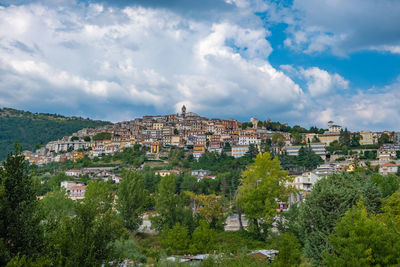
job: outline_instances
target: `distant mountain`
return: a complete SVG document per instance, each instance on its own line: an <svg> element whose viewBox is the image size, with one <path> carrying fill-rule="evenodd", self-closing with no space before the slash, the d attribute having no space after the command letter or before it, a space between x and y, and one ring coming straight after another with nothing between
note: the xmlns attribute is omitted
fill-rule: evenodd
<svg viewBox="0 0 400 267"><path fill-rule="evenodd" d="M9 152L13 151L15 142L17 141L22 145L24 150L33 150L38 145L44 145L51 141L56 140L85 128L91 128L112 123L105 121L85 119L80 117L67 117L55 114L39 113L34 113L8 108L0 108L0 160L3 160Z"/></svg>

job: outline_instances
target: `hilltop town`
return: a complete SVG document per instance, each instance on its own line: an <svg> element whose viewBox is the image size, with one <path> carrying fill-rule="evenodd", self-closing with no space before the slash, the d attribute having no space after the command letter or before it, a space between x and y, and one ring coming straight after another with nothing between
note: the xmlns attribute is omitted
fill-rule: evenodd
<svg viewBox="0 0 400 267"><path fill-rule="evenodd" d="M398 152L400 148L400 132L374 132L370 131L352 132L330 121L326 130L313 127L308 130L298 126L292 128L286 124L272 123L251 118L249 122L242 123L232 119L227 120L214 118L210 119L203 117L191 112L187 112L184 105L180 114L153 116L146 116L129 121L120 122L95 128L86 128L62 139L50 142L42 148L33 152L24 150L24 154L31 164L41 165L52 162L63 162L69 160L75 161L86 156L90 158L99 157L103 155L112 155L137 144L150 148L145 157L152 160L159 160L164 147L179 147L192 152L193 158L197 160L206 152L225 153L236 158L245 156L251 146L264 153L267 149L277 154L284 154L290 156L298 156L299 150L303 147L309 147L327 163L339 163L341 171L349 168L354 161L358 160L364 167L366 162L374 166L397 160Z"/></svg>

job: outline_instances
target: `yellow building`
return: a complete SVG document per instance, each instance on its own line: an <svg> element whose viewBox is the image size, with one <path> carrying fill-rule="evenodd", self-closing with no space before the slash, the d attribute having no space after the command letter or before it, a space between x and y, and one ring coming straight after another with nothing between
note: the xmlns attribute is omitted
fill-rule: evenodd
<svg viewBox="0 0 400 267"><path fill-rule="evenodd" d="M193 149L193 153L199 153L204 154L206 150L204 145L194 145Z"/></svg>
<svg viewBox="0 0 400 267"><path fill-rule="evenodd" d="M153 142L150 147L150 152L153 153L159 153L159 150L160 146L159 142L155 141L157 142Z"/></svg>
<svg viewBox="0 0 400 267"><path fill-rule="evenodd" d="M163 123L160 123L156 122L158 123L153 123L153 129L156 130L162 130L164 125Z"/></svg>
<svg viewBox="0 0 400 267"><path fill-rule="evenodd" d="M181 142L181 137L179 136L171 136L171 145L174 146L180 146Z"/></svg>
<svg viewBox="0 0 400 267"><path fill-rule="evenodd" d="M360 145L370 145L374 144L374 142L373 133L370 131L361 131L360 134Z"/></svg>
<svg viewBox="0 0 400 267"><path fill-rule="evenodd" d="M332 133L328 132L326 133L317 135L321 143L323 143L327 146L329 146L329 144L335 141L339 141L340 133Z"/></svg>

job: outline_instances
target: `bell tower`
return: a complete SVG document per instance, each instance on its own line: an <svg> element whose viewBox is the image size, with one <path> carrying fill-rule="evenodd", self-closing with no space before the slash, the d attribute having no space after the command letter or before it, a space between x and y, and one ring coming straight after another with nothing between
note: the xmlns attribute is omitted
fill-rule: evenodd
<svg viewBox="0 0 400 267"><path fill-rule="evenodd" d="M186 109L185 105L183 105L181 110L182 112L182 117L185 117L186 113Z"/></svg>

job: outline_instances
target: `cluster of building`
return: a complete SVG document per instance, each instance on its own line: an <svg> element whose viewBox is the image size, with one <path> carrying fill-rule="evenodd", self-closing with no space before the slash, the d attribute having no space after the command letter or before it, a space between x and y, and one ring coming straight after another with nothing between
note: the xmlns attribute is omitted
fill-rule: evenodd
<svg viewBox="0 0 400 267"><path fill-rule="evenodd" d="M274 135L280 134L280 142L271 145L277 153L285 153L292 156L297 156L303 145L294 145L295 140L290 133L267 130L257 119L251 118L252 127L242 129L242 124L235 119L209 119L187 111L184 105L180 114L175 114L155 116L146 116L132 120L99 127L92 129L85 128L60 140L50 142L43 148L38 150L34 153L29 151L24 151L25 156L33 164L45 164L51 162L62 162L68 160L76 161L86 155L91 158L103 155L113 154L138 144L149 147L148 158L157 158L163 147L176 146L191 149L194 159L198 159L207 151L220 153L224 151L236 158L246 155L251 145L259 148L262 143L267 143L268 139L273 139ZM371 163L378 165L381 173L386 174L397 172L397 165L392 162L397 159L397 151L400 151L400 133L390 132L380 132L362 131L351 135L358 134L361 145L376 145L382 134L386 134L390 138L391 144L383 144L377 151L378 163ZM326 147L335 141L339 141L343 128L330 121L327 130L323 133L302 133L302 141L310 146L315 153L328 161ZM348 161L334 164L321 166L313 172L304 174L296 178L300 181L316 181L320 177L332 171L341 171L351 169L352 156L348 156ZM199 170L200 173L191 173L199 180L205 177L214 178L207 171ZM100 133L108 133L110 138L103 140L96 140L95 136ZM163 170L158 173L161 177L170 174L171 170ZM300 187L307 191L308 183L303 183ZM335 155L330 155L330 162L334 162Z"/></svg>
<svg viewBox="0 0 400 267"><path fill-rule="evenodd" d="M86 128L79 131L70 136L66 136L60 140L50 142L43 148L33 153L29 151L23 151L31 163L40 165L55 161L60 162L71 160L75 161L88 155L90 158L119 152L126 148L139 144L150 148L149 157L156 159L162 147L169 146L185 147L193 149L193 158L198 159L207 151L220 153L227 147L226 151L236 158L244 156L249 150L249 145L259 146L278 133L282 135L284 139L280 144L273 144L278 153L285 152L289 155L298 155L301 145L293 145L294 140L290 133L284 132L270 131L263 127L259 127L258 119L251 118L252 127L243 130L239 121L232 119L209 119L187 111L183 105L181 114L177 114L154 116L146 116L132 120L99 127L92 129ZM327 123L330 129L321 134L307 133L302 134L303 143L309 143L313 151L324 159L326 155L326 148L331 143L339 140L342 127L331 122ZM378 152L379 158L390 160L396 157L396 150L400 150L400 133L388 133L395 145L382 147ZM382 133L367 131L359 132L361 145L376 145ZM94 141L93 137L100 133L110 133L111 139Z"/></svg>
<svg viewBox="0 0 400 267"><path fill-rule="evenodd" d="M241 130L241 123L233 119L226 120L220 119L208 119L191 112L186 113L186 109L183 105L181 114L175 114L159 116L146 116L132 120L99 127L92 129L83 129L75 133L71 136L67 136L59 140L50 142L43 148L38 150L34 153L28 151L24 151L26 157L33 164L45 164L53 161L60 162L82 158L86 154L90 157L113 154L136 144L140 144L149 147L152 154L158 154L163 146L169 146L188 147L193 149L193 156L197 159L207 151L221 153L224 147L229 144L231 153L235 157L241 157L247 152L250 144L256 145L260 145L262 141L272 137L275 132L268 131L265 129L257 127L257 123L253 123L254 127ZM93 141L93 137L99 133L111 133L111 138L108 140L103 140ZM291 136L287 133L283 133L289 144Z"/></svg>
<svg viewBox="0 0 400 267"><path fill-rule="evenodd" d="M79 200L84 198L87 186L85 183L82 182L77 179L84 175L93 180L102 180L106 182L111 181L114 183L120 183L123 179L110 171L115 168L111 167L100 167L98 168L85 168L81 170L68 170L64 172L66 176L70 177L70 180L66 180L61 182L60 186L64 188L69 196L73 200Z"/></svg>

